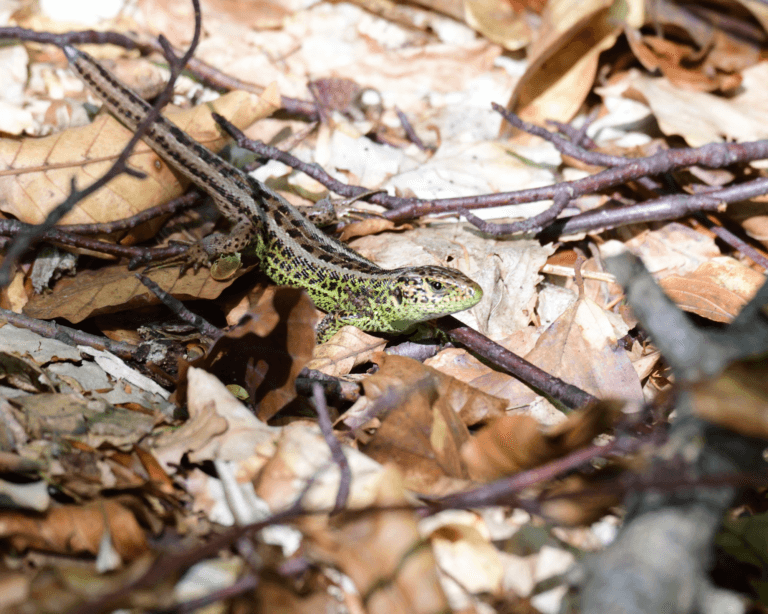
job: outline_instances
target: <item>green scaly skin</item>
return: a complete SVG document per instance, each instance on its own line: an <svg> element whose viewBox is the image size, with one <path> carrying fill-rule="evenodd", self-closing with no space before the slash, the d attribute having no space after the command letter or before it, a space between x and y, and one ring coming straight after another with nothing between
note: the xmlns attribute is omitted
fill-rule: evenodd
<svg viewBox="0 0 768 614"><path fill-rule="evenodd" d="M405 333L421 322L467 309L478 303L483 296L480 286L458 270L435 266L417 266L388 270L380 267L337 240L324 234L293 206L275 192L206 149L169 121L160 116L149 128L143 138L163 158L211 196L222 214L234 223L229 235L211 235L192 246L185 256L186 266L208 266L219 257L240 253L257 257L265 273L275 282L305 289L317 307L327 313L317 330L318 342L326 341L344 325L353 325L363 330L390 333ZM122 123L134 130L151 107L87 54L69 46L63 46L73 69Z"/></svg>

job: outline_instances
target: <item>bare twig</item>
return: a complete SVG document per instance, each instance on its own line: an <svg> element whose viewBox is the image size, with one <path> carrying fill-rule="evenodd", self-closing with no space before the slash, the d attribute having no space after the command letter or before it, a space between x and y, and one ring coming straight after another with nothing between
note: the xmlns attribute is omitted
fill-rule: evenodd
<svg viewBox="0 0 768 614"><path fill-rule="evenodd" d="M22 314L18 314L4 309L0 309L0 318L18 327L30 330L44 337L58 340L72 346L83 345L89 346L99 350L106 350L121 358L140 360L140 347L125 342L115 341L108 338L94 335L51 322L34 319Z"/></svg>
<svg viewBox="0 0 768 614"><path fill-rule="evenodd" d="M141 282L147 288L167 307L179 318L192 326L202 334L214 340L222 336L222 331L200 316L191 311L180 301L161 288L160 286L144 275L136 274L136 276Z"/></svg>
<svg viewBox="0 0 768 614"><path fill-rule="evenodd" d="M38 226L23 223L16 220L0 220L0 235L5 235L11 237L20 237L34 235L34 242L46 242L56 245L73 247L131 259L131 266L154 260L162 260L183 253L188 247L179 245L172 245L160 248L147 248L135 246L127 246L91 238L67 232L57 227L40 232Z"/></svg>
<svg viewBox="0 0 768 614"><path fill-rule="evenodd" d="M159 38L171 65L171 76L165 88L146 116L139 123L132 137L110 169L101 177L89 186L81 191L76 190L74 178L72 179L70 196L55 208L41 224L33 227L27 232L20 233L9 249L0 269L0 287L6 286L10 281L11 273L18 259L31 245L39 240L39 236L52 229L55 224L79 202L105 185L118 175L124 173L143 179L143 174L129 167L127 161L134 147L149 127L159 115L161 110L171 98L176 80L196 48L200 33L200 17L199 0L193 0L195 11L195 33L190 47L180 59L175 55L164 37Z"/></svg>
<svg viewBox="0 0 768 614"><path fill-rule="evenodd" d="M538 390L571 410L599 400L590 394L549 374L522 358L516 355L482 335L477 331L463 324L452 316L446 316L437 320L437 326L449 335L451 339L463 345L501 369L519 379L527 385Z"/></svg>
<svg viewBox="0 0 768 614"><path fill-rule="evenodd" d="M421 151L429 151L431 148L424 144L414 129L405 113L397 107L395 107L395 111L398 116L407 138L418 147Z"/></svg>
<svg viewBox="0 0 768 614"><path fill-rule="evenodd" d="M23 41L53 44L57 46L83 44L112 44L128 49L138 49L144 54L155 52L164 54L164 47L156 40L139 41L118 32L89 30L68 32L58 34L35 31L19 27L0 27L0 39L17 39ZM223 73L199 59L190 58L186 70L208 85L221 90L242 90L260 95L265 88L239 79ZM281 96L281 108L291 114L314 122L318 119L317 107L313 102Z"/></svg>
<svg viewBox="0 0 768 614"><path fill-rule="evenodd" d="M325 397L322 387L319 383L313 383L313 399L318 418L318 423L325 440L331 451L332 458L339 468L339 486L335 503L331 515L344 510L350 493L352 476L350 467L341 445L333 431L333 426L329 415Z"/></svg>
<svg viewBox="0 0 768 614"><path fill-rule="evenodd" d="M543 212L530 218L516 222L501 224L486 221L474 215L466 209L460 209L459 212L472 224L485 233L494 236L498 236L540 229L556 218L567 206L571 201L572 197L569 188L566 184L562 184L564 189L555 195L553 204Z"/></svg>

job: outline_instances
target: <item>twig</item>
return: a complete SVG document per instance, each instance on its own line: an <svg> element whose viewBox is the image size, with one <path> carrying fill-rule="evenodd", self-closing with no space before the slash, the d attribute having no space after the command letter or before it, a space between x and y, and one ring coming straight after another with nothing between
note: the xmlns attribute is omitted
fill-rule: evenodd
<svg viewBox="0 0 768 614"><path fill-rule="evenodd" d="M437 320L437 326L448 334L450 338L471 350L501 369L517 378L527 385L542 392L549 397L556 400L567 408L574 409L598 401L594 396L545 372L531 363L509 351L482 335L477 331L463 324L452 316L446 316Z"/></svg>
<svg viewBox="0 0 768 614"><path fill-rule="evenodd" d="M63 230L59 227L53 228L40 232L37 226L20 222L16 220L0 220L0 235L11 237L18 237L34 235L35 242L47 242L57 245L74 247L119 257L129 258L131 262L129 268L145 262L173 257L184 252L188 247L180 245L172 245L160 248L147 248L135 246L127 246L70 233Z"/></svg>
<svg viewBox="0 0 768 614"><path fill-rule="evenodd" d="M136 276L141 282L147 288L167 307L179 318L192 326L202 334L214 340L222 336L222 331L210 323L205 319L189 310L183 303L161 288L160 286L144 275L136 274Z"/></svg>
<svg viewBox="0 0 768 614"><path fill-rule="evenodd" d="M343 183L332 177L318 165L305 163L289 153L258 141L254 141L245 136L241 131L224 117L216 113L211 113L214 119L235 141L240 147L252 151L261 157L277 160L315 179L330 190L344 197L353 198L370 191L366 188L358 186L351 186ZM392 206L403 201L383 193L371 195L370 201L383 206Z"/></svg>
<svg viewBox="0 0 768 614"><path fill-rule="evenodd" d="M177 212L194 206L204 198L203 194L195 189L186 194L173 199L165 203L151 207L129 217L105 223L60 225L56 228L61 231L79 235L108 234L132 229L148 221L164 215L171 215Z"/></svg>
<svg viewBox="0 0 768 614"><path fill-rule="evenodd" d="M429 151L433 149L425 145L416 132L404 112L396 106L394 109L400 121L408 140L415 144L421 151Z"/></svg>
<svg viewBox="0 0 768 614"><path fill-rule="evenodd" d="M199 0L192 0L195 7L195 33L190 47L181 58L177 58L166 39L161 36L160 40L171 66L171 76L165 88L147 114L138 125L133 135L112 166L103 176L81 191L76 190L74 176L71 181L70 196L53 210L41 224L32 227L29 231L20 233L9 249L0 268L0 287L6 286L10 281L11 273L19 257L43 234L48 231L79 202L105 185L118 175L125 173L141 179L145 175L129 167L127 161L134 147L142 137L144 133L159 115L161 110L171 98L176 80L196 48L200 33L200 17Z"/></svg>
<svg viewBox="0 0 768 614"><path fill-rule="evenodd" d="M553 220L565 209L573 198L568 185L562 184L564 189L555 195L553 204L546 211L527 219L516 222L500 224L483 220L465 209L460 209L459 212L472 224L485 233L494 236L508 235L513 233L526 232L544 227Z"/></svg>
<svg viewBox="0 0 768 614"><path fill-rule="evenodd" d="M607 229L634 223L660 221L680 218L701 211L718 211L725 203L736 202L768 193L768 178L760 178L745 183L702 194L668 196L643 202L636 205L610 209L599 209L590 211L565 219L559 219L540 233L539 239L550 240L561 235L595 231L601 229Z"/></svg>
<svg viewBox="0 0 768 614"><path fill-rule="evenodd" d="M533 486L540 485L581 467L597 458L606 458L612 456L629 454L639 451L642 442L637 438L624 435L616 438L605 446L591 445L575 451L563 457L526 471L522 471L467 491L443 497L429 502L438 505L440 509L459 508L471 508L501 505L510 505L510 501L514 501L515 495Z"/></svg>
<svg viewBox="0 0 768 614"><path fill-rule="evenodd" d="M43 321L0 308L0 318L16 326L30 330L46 338L55 339L72 346L83 345L110 352L121 358L128 359L141 360L141 347L124 342L114 341L108 338L94 335L51 322Z"/></svg>
<svg viewBox="0 0 768 614"><path fill-rule="evenodd" d="M332 514L339 513L345 509L350 492L352 475L349 463L338 440L333 431L333 426L329 415L325 397L322 387L319 383L313 383L313 399L318 418L318 423L325 440L331 451L332 458L339 468L339 486Z"/></svg>
<svg viewBox="0 0 768 614"><path fill-rule="evenodd" d="M19 27L0 27L0 39L17 39L23 41L53 44L57 46L83 44L111 44L128 49L138 49L144 54L155 52L164 54L164 46L155 40L139 41L118 32L86 30L82 31L73 31L57 34L35 31ZM241 80L223 73L199 59L190 58L186 70L208 85L221 90L242 90L259 95L264 91L264 87ZM281 96L281 107L288 113L314 122L319 118L316 106L313 102Z"/></svg>

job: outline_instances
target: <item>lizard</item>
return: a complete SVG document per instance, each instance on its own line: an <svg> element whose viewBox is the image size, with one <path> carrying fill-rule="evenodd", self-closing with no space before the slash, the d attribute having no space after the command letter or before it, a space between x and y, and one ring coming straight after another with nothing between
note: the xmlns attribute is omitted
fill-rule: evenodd
<svg viewBox="0 0 768 614"><path fill-rule="evenodd" d="M186 253L182 268L208 266L220 256L241 254L255 257L264 273L276 283L305 289L317 308L327 313L316 330L317 342L325 342L344 325L352 325L362 330L398 334L409 332L422 322L470 308L481 300L483 292L477 283L456 269L432 265L386 269L367 259L343 243L323 232L282 196L198 143L170 121L159 115L142 137L152 149L172 166L211 196L217 208L233 225L228 235L213 234L193 244ZM62 49L72 69L121 123L133 131L150 110L150 105L88 54L70 45L64 45Z"/></svg>

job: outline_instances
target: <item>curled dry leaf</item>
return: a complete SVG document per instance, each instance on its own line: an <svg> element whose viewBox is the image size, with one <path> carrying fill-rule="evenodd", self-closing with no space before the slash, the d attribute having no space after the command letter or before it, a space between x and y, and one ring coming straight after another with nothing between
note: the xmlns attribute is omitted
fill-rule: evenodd
<svg viewBox="0 0 768 614"><path fill-rule="evenodd" d="M538 33L539 37L529 50L529 66L515 88L506 107L528 121L541 124L546 120L570 121L582 105L592 87L598 66L598 59L601 52L612 47L622 30L622 20L639 26L642 22L642 3L636 0L620 3L609 0L590 0L586 2L570 0L555 0L548 3L542 15L542 26ZM508 136L513 131L506 124L501 133ZM625 9L626 14L620 14L619 5Z"/></svg>
<svg viewBox="0 0 768 614"><path fill-rule="evenodd" d="M540 13L544 3L537 0L517 3L500 0L464 0L464 13L467 24L482 34L487 38L511 51L515 51L524 48L531 40L533 33L529 11Z"/></svg>
<svg viewBox="0 0 768 614"><path fill-rule="evenodd" d="M422 541L414 513L406 509L390 510L382 509L374 512L351 516L344 514L335 517L330 527L324 527L310 535L309 551L341 569L352 580L362 600L364 611L374 614L430 614L448 611L448 604L439 582L436 562L428 542ZM380 481L373 503L376 507L403 506L407 502L402 476L396 468L389 467Z"/></svg>
<svg viewBox="0 0 768 614"><path fill-rule="evenodd" d="M314 369L333 376L341 376L349 374L355 366L372 361L374 356L383 350L387 343L386 339L368 334L355 327L345 326L326 342L316 347L312 359L306 366L310 369Z"/></svg>
<svg viewBox="0 0 768 614"><path fill-rule="evenodd" d="M472 437L461 450L462 457L468 468L470 476L475 480L490 481L506 475L533 468L560 457L588 444L598 435L613 425L619 413L617 405L606 402L602 402L573 413L564 421L555 426L544 428L532 417L523 415L506 416L495 420Z"/></svg>
<svg viewBox="0 0 768 614"><path fill-rule="evenodd" d="M301 505L303 510L333 510L339 488L341 477L339 466L332 458L328 444L316 424L294 422L281 429L274 452L264 464L254 482L255 491L268 505L271 510L276 511L290 507L301 496ZM350 471L349 495L345 503L345 509L361 509L374 505L377 492L381 488L380 481L387 479L388 474L380 464L354 448L342 446ZM258 466L258 462L251 461L248 468Z"/></svg>
<svg viewBox="0 0 768 614"><path fill-rule="evenodd" d="M152 444L151 452L165 471L170 471L181 462L182 457L187 453L192 462L200 463L208 460L237 461L248 459L256 455L258 450L267 449L266 456L273 447L273 439L277 437L278 429L268 426L259 420L233 396L216 377L200 369L189 367L187 371L188 420L178 428L161 434Z"/></svg>
<svg viewBox="0 0 768 614"><path fill-rule="evenodd" d="M25 550L30 548L65 554L75 555L85 553L96 555L99 551L104 531L109 531L112 546L122 559L127 562L136 558L147 551L148 547L144 533L133 514L121 504L111 500L103 500L80 506L68 505L52 509L42 517L31 517L27 515L10 512L0 513L0 536L9 540L17 550Z"/></svg>
<svg viewBox="0 0 768 614"><path fill-rule="evenodd" d="M176 394L177 401L183 403L186 398L186 372L190 365L211 372L227 385L236 384L246 390L252 403L258 407L257 414L261 420L267 421L296 397L295 380L301 370L311 358L315 342L314 324L316 319L316 311L306 292L296 288L276 287L266 292L250 314L241 320L240 324L218 339L205 356L190 364L185 363L180 367L179 384Z"/></svg>
<svg viewBox="0 0 768 614"><path fill-rule="evenodd" d="M39 139L0 139L0 210L28 223L37 224L44 220L48 213L69 195L72 177L81 190L108 170L133 134L110 115L100 115L90 126L70 129L62 133ZM84 200L64 218L63 223L100 223L125 218L180 195L187 185L145 143L139 143L129 159L130 166L146 174L145 180L123 174L101 190ZM275 90L269 90L261 97L243 92L232 92L209 104L204 104L187 111L168 113L167 117L196 140L216 152L228 142L211 116L212 111L218 112L242 129L275 111Z"/></svg>
<svg viewBox="0 0 768 614"><path fill-rule="evenodd" d="M395 462L404 473L409 487L420 492L430 492L436 495L437 490L450 485L451 481L444 478L466 479L467 474L458 449L470 438L467 427L503 415L505 402L482 392L409 358L383 355L376 358L381 370L362 382L369 405L368 418L379 417L381 425L369 443L362 448L364 452L380 462Z"/></svg>

